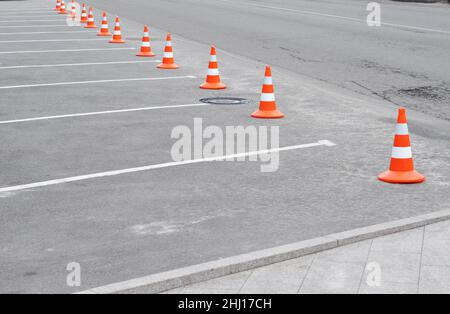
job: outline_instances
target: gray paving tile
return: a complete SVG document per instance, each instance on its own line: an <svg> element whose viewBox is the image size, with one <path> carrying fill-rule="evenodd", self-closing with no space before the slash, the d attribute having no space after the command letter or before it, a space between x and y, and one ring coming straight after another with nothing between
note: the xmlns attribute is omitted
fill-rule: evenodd
<svg viewBox="0 0 450 314"><path fill-rule="evenodd" d="M421 272L421 276L419 286L419 293L424 294L450 294L450 267L442 266L422 266Z"/></svg>
<svg viewBox="0 0 450 314"><path fill-rule="evenodd" d="M364 280L358 293L363 294L416 294L418 289L418 284L396 283L383 281L379 287L372 287L368 285Z"/></svg>
<svg viewBox="0 0 450 314"><path fill-rule="evenodd" d="M219 294L238 293L240 289L243 285L252 271L246 271L238 273L198 283L178 289L174 289L166 292L170 294L173 293L191 294L189 293L208 294Z"/></svg>
<svg viewBox="0 0 450 314"><path fill-rule="evenodd" d="M429 225L425 227L426 232L450 232L450 220L446 220L448 221L445 221Z"/></svg>
<svg viewBox="0 0 450 314"><path fill-rule="evenodd" d="M354 263L358 264L365 265L370 248L372 240L364 241L348 245L325 251L318 253L317 261L339 262Z"/></svg>
<svg viewBox="0 0 450 314"><path fill-rule="evenodd" d="M445 231L443 232L425 232L425 235L423 253L422 264L427 265L446 266L450 266L450 231Z"/></svg>
<svg viewBox="0 0 450 314"><path fill-rule="evenodd" d="M420 254L414 253L402 253L377 251L372 251L369 256L368 263L379 263L381 270L381 278L382 282L385 280L390 282L403 283L417 283L419 279L420 263Z"/></svg>
<svg viewBox="0 0 450 314"><path fill-rule="evenodd" d="M371 251L378 251L410 253L420 253L422 249L422 245L424 228L416 229L405 231L374 239L373 241Z"/></svg>
<svg viewBox="0 0 450 314"><path fill-rule="evenodd" d="M297 293L311 263L313 259L313 256L308 256L300 258L255 269L245 283L240 292L243 294L275 294L280 293L289 294L293 294Z"/></svg>
<svg viewBox="0 0 450 314"><path fill-rule="evenodd" d="M308 273L300 290L300 294L314 294L319 293L323 294L344 293L350 293L352 294L357 293L364 266L350 263L342 263L322 261L314 261Z"/></svg>

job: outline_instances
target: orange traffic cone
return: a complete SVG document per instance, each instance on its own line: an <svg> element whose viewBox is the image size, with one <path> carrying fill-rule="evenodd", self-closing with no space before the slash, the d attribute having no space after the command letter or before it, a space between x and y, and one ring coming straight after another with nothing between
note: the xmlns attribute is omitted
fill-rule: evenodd
<svg viewBox="0 0 450 314"><path fill-rule="evenodd" d="M80 23L87 23L88 19L87 13L86 4L83 3L82 6L82 10L81 14Z"/></svg>
<svg viewBox="0 0 450 314"><path fill-rule="evenodd" d="M117 43L122 44L126 42L122 39L121 33L121 29L119 17L116 17L115 26L112 40L110 40L110 43Z"/></svg>
<svg viewBox="0 0 450 314"><path fill-rule="evenodd" d="M212 90L225 89L226 85L221 82L218 66L216 51L216 49L213 45L211 48L209 65L206 80L206 82L201 85L200 84L200 88L205 89L214 89Z"/></svg>
<svg viewBox="0 0 450 314"><path fill-rule="evenodd" d="M88 20L86 25L83 27L88 29L97 28L97 26L95 24L93 10L92 6L91 8L90 6L89 11Z"/></svg>
<svg viewBox="0 0 450 314"><path fill-rule="evenodd" d="M58 12L59 10L60 12L61 4L61 0L56 0L56 5L54 9L53 10Z"/></svg>
<svg viewBox="0 0 450 314"><path fill-rule="evenodd" d="M109 36L113 35L109 32L109 27L108 25L106 12L103 12L102 24L99 33L98 32L97 36Z"/></svg>
<svg viewBox="0 0 450 314"><path fill-rule="evenodd" d="M156 55L152 52L152 49L150 43L149 31L148 26L145 26L144 29L144 34L142 39L142 43L140 51L137 55L137 56L142 57L152 57Z"/></svg>
<svg viewBox="0 0 450 314"><path fill-rule="evenodd" d="M166 38L166 43L163 56L163 60L162 63L157 66L157 68L164 69L178 69L179 67L174 61L171 34L168 34Z"/></svg>
<svg viewBox="0 0 450 314"><path fill-rule="evenodd" d="M71 17L73 21L75 21L77 13L76 15L76 8L74 0L71 1L71 6L70 17Z"/></svg>
<svg viewBox="0 0 450 314"><path fill-rule="evenodd" d="M251 114L252 117L257 118L264 118L268 119L283 118L284 114L278 110L275 99L274 88L272 79L271 70L270 66L266 66L265 75L262 91L260 102L259 110L258 110Z"/></svg>
<svg viewBox="0 0 450 314"><path fill-rule="evenodd" d="M412 154L406 114L406 109L400 108L398 113L398 117L396 131L389 170L383 173L378 176L379 180L390 183L420 183L425 181L425 177L414 169L414 164Z"/></svg>
<svg viewBox="0 0 450 314"><path fill-rule="evenodd" d="M66 8L64 0L61 0L60 11L59 10L58 14L67 14Z"/></svg>

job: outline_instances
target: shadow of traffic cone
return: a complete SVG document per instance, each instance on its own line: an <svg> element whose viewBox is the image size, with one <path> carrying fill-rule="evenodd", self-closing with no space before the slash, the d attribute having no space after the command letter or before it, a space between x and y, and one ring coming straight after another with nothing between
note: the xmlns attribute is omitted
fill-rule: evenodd
<svg viewBox="0 0 450 314"><path fill-rule="evenodd" d="M410 139L407 122L406 111L404 108L400 108L398 112L398 117L395 136L391 158L390 166L389 170L379 175L378 179L385 182L405 184L418 183L425 181L425 177L414 169L414 165L411 148Z"/></svg>
<svg viewBox="0 0 450 314"><path fill-rule="evenodd" d="M251 114L252 117L257 118L270 119L283 118L284 114L277 109L275 98L274 89L270 66L266 66L265 75L260 101L259 110L258 110Z"/></svg>
<svg viewBox="0 0 450 314"><path fill-rule="evenodd" d="M199 88L206 89L214 89L212 90L225 89L226 85L221 82L218 66L216 51L216 49L213 45L211 48L210 55L210 61L209 63L207 75L205 83L201 84Z"/></svg>
<svg viewBox="0 0 450 314"><path fill-rule="evenodd" d="M104 36L104 37L108 36L108 37L112 35L109 31L109 26L108 24L106 12L103 12L102 22L100 30L97 36Z"/></svg>
<svg viewBox="0 0 450 314"><path fill-rule="evenodd" d="M85 24L84 28L89 29L97 28L97 26L95 24L93 10L92 6L91 8L90 6L89 11L88 20L86 26Z"/></svg>
<svg viewBox="0 0 450 314"><path fill-rule="evenodd" d="M119 17L116 17L115 24L115 26L112 40L110 40L110 43L115 43L122 44L126 42L122 39L121 30L120 21Z"/></svg>
<svg viewBox="0 0 450 314"><path fill-rule="evenodd" d="M61 0L57 0L56 3L56 5L54 9L52 10L59 12L61 7Z"/></svg>
<svg viewBox="0 0 450 314"><path fill-rule="evenodd" d="M154 57L155 55L152 51L152 49L150 43L149 31L148 26L144 26L144 34L142 40L142 44L140 50L140 51L137 55L137 56L142 57Z"/></svg>
<svg viewBox="0 0 450 314"><path fill-rule="evenodd" d="M157 66L157 68L164 69L178 69L179 67L174 61L173 50L171 37L171 33L166 36L166 41L162 63Z"/></svg>
<svg viewBox="0 0 450 314"><path fill-rule="evenodd" d="M87 13L86 4L83 3L82 6L82 10L80 19L80 23L84 23L83 24L87 23L88 19Z"/></svg>
<svg viewBox="0 0 450 314"><path fill-rule="evenodd" d="M67 14L66 7L64 0L61 0L60 12L59 10L58 14Z"/></svg>

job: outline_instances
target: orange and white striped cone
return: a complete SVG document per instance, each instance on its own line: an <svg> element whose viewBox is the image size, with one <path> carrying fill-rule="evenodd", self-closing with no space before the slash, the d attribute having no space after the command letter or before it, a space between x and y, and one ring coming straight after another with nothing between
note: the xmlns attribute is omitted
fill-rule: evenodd
<svg viewBox="0 0 450 314"><path fill-rule="evenodd" d="M76 6L74 0L71 1L71 6L70 17L71 17L74 22L75 20L77 15L76 12Z"/></svg>
<svg viewBox="0 0 450 314"><path fill-rule="evenodd" d="M56 0L56 5L54 9L52 10L59 12L61 7L61 0Z"/></svg>
<svg viewBox="0 0 450 314"><path fill-rule="evenodd" d="M89 11L88 20L86 25L83 27L89 29L97 28L97 26L95 24L93 10L92 6L91 8L90 6Z"/></svg>
<svg viewBox="0 0 450 314"><path fill-rule="evenodd" d="M122 39L121 30L120 21L119 17L116 17L115 24L115 26L113 36L111 41L110 39L110 43L115 43L122 44L126 42Z"/></svg>
<svg viewBox="0 0 450 314"><path fill-rule="evenodd" d="M272 79L271 70L270 66L266 66L265 75L260 102L259 108L260 109L251 114L252 117L257 118L271 119L282 118L284 117L284 114L277 109L275 98L273 81Z"/></svg>
<svg viewBox="0 0 450 314"><path fill-rule="evenodd" d="M154 57L155 55L152 51L152 49L150 43L150 39L148 26L145 26L144 29L144 34L142 39L142 43L140 51L137 55L137 56L142 57Z"/></svg>
<svg viewBox="0 0 450 314"><path fill-rule="evenodd" d="M88 18L87 13L86 4L83 3L82 6L82 10L80 19L80 23L83 23L84 24L88 22Z"/></svg>
<svg viewBox="0 0 450 314"><path fill-rule="evenodd" d="M99 36L108 36L108 37L112 35L109 31L109 27L108 25L106 12L103 12L102 24L99 33L96 35Z"/></svg>
<svg viewBox="0 0 450 314"><path fill-rule="evenodd" d="M58 14L67 14L68 12L67 13L66 8L64 0L61 0L60 12L59 10Z"/></svg>
<svg viewBox="0 0 450 314"><path fill-rule="evenodd" d="M173 49L172 44L171 34L166 35L166 42L163 56L163 60L162 63L157 66L157 68L164 69L178 69L179 67L174 61Z"/></svg>
<svg viewBox="0 0 450 314"><path fill-rule="evenodd" d="M425 177L414 169L414 164L410 141L410 137L407 122L406 109L400 108L398 112L398 116L396 130L390 164L389 170L379 175L378 179L385 182L403 184L420 183L425 181Z"/></svg>
<svg viewBox="0 0 450 314"><path fill-rule="evenodd" d="M218 66L217 56L216 51L216 49L213 45L211 48L209 65L205 83L201 84L199 88L206 89L210 89L214 90L225 89L226 85L221 82Z"/></svg>

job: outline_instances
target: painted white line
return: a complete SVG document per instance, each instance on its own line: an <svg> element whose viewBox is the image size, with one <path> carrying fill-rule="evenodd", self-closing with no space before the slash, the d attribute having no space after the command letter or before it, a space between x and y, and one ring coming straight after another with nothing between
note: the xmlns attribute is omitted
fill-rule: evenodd
<svg viewBox="0 0 450 314"><path fill-rule="evenodd" d="M244 5L262 8L290 12L303 14L308 15L312 15L340 19L358 22L363 23L367 23L366 19L355 18L337 15L304 10L294 9L282 7L265 5L259 4L242 4ZM399 24L382 22L381 24L387 26L416 30L431 32L446 34L450 34L450 31L421 27ZM223 2L228 2L236 4L238 3L228 0L219 0Z"/></svg>
<svg viewBox="0 0 450 314"><path fill-rule="evenodd" d="M8 26L0 26L0 28L28 28L45 27L73 27L71 26L66 25L68 24L55 24L53 25L26 25Z"/></svg>
<svg viewBox="0 0 450 314"><path fill-rule="evenodd" d="M55 14L36 14L32 13L34 14L24 15L1 15L0 18L23 18L30 17L34 18L45 17L54 17L56 16L56 12Z"/></svg>
<svg viewBox="0 0 450 314"><path fill-rule="evenodd" d="M0 54L13 54L32 53L41 53L62 52L76 52L97 51L110 51L131 50L135 50L136 48L92 48L87 49L73 49L53 50L48 50L28 51L8 51L0 52Z"/></svg>
<svg viewBox="0 0 450 314"><path fill-rule="evenodd" d="M171 162L124 169L103 172L65 178L52 180L44 181L21 185L0 188L0 193L24 190L29 189L73 182L98 178L116 176L126 174L159 169L178 166L194 164L229 159L266 154L277 152L294 150L322 146L335 146L335 144L327 140L323 140L313 143L277 148L236 154L225 155L216 157L203 158L177 162Z"/></svg>
<svg viewBox="0 0 450 314"><path fill-rule="evenodd" d="M105 41L105 39L103 38L88 38L84 39L54 39L34 40L14 40L4 41L0 41L0 43L24 43L43 42L67 42L86 41Z"/></svg>
<svg viewBox="0 0 450 314"><path fill-rule="evenodd" d="M11 124L16 123L31 122L35 121L56 119L69 118L81 117L97 115L109 114L113 114L133 112L146 111L162 109L184 108L187 107L208 106L212 105L205 103L200 103L196 104L174 105L165 106L161 106L145 107L126 109L114 110L102 111L83 113L71 114L51 116L45 116L41 117L11 120L0 121L0 124Z"/></svg>
<svg viewBox="0 0 450 314"><path fill-rule="evenodd" d="M80 30L78 31L47 31L29 32L16 32L4 33L0 33L0 35L19 35L38 34L63 34L80 33L84 33L88 34L95 33L98 31Z"/></svg>
<svg viewBox="0 0 450 314"><path fill-rule="evenodd" d="M102 62L94 63L96 62L88 63L82 63L62 64L58 64L36 65L32 65L14 66L10 66L0 67L0 70L11 69L37 68L58 67L64 67L81 66L102 65L124 64L128 64L149 63L157 63L162 61L160 60L138 60L134 61L128 61L106 62Z"/></svg>
<svg viewBox="0 0 450 314"><path fill-rule="evenodd" d="M18 22L47 22L54 21L58 21L60 22L65 20L59 19L53 19L45 20L41 19L37 20L30 20L26 19L28 20L6 20L0 21L0 23L8 23L13 22L11 23Z"/></svg>
<svg viewBox="0 0 450 314"><path fill-rule="evenodd" d="M20 85L10 86L0 86L0 90L12 89L29 88L40 87L59 86L76 85L97 84L108 83L125 82L148 81L166 80L185 79L190 79L197 78L194 76L176 76L174 77L164 77L142 78L121 79L99 80L86 81L64 82L51 83L37 84Z"/></svg>

